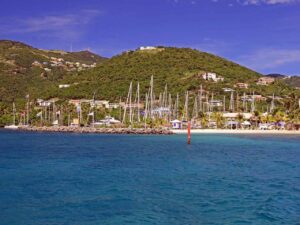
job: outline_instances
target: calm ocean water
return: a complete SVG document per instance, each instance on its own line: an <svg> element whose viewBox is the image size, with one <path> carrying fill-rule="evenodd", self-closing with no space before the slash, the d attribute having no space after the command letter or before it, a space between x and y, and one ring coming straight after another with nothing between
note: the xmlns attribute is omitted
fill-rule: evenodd
<svg viewBox="0 0 300 225"><path fill-rule="evenodd" d="M300 136L266 136L192 135L192 145L188 146L184 135L168 136L128 136L83 134L59 134L12 132L0 130L0 225L83 224L89 225L94 224L167 224L290 224L300 224Z"/></svg>

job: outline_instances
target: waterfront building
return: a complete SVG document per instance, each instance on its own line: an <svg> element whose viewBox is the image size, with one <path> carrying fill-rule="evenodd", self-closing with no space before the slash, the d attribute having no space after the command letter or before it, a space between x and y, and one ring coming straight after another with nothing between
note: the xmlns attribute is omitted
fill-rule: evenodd
<svg viewBox="0 0 300 225"><path fill-rule="evenodd" d="M176 119L171 121L170 122L172 126L172 129L181 129L182 127L182 122Z"/></svg>

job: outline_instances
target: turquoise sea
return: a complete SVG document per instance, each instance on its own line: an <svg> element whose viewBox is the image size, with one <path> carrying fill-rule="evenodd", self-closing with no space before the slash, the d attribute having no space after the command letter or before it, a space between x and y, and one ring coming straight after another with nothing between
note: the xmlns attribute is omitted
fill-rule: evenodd
<svg viewBox="0 0 300 225"><path fill-rule="evenodd" d="M210 135L192 135L192 145L186 145L186 135L162 136L140 136L85 134L34 133L17 132L0 130L0 225L41 225L68 224L77 225L110 224L114 225L135 224L139 225L158 224L168 225L185 224L256 224L260 225L271 224L285 224L289 225L300 224L300 136Z"/></svg>

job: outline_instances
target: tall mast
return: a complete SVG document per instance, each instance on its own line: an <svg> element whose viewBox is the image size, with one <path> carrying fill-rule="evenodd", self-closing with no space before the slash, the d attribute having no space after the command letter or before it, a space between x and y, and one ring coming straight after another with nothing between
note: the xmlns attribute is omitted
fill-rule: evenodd
<svg viewBox="0 0 300 225"><path fill-rule="evenodd" d="M119 119L121 122L122 118L122 111L121 102L121 98L120 96L119 103L119 109L120 107L119 115Z"/></svg>
<svg viewBox="0 0 300 225"><path fill-rule="evenodd" d="M164 96L164 103L163 107L167 107L167 104L168 100L167 102L168 96L168 91L167 84L165 85Z"/></svg>
<svg viewBox="0 0 300 225"><path fill-rule="evenodd" d="M56 119L56 109L55 102L53 102L53 108L52 117L53 123ZM81 118L81 113L80 116Z"/></svg>
<svg viewBox="0 0 300 225"><path fill-rule="evenodd" d="M131 87L130 90L129 107L130 121L131 125L133 121L132 120L132 81L130 87Z"/></svg>
<svg viewBox="0 0 300 225"><path fill-rule="evenodd" d="M128 102L130 105L129 104L130 110L130 123L131 121L131 98L130 94L131 96L132 86L132 82L131 80L128 93L124 108L125 108L124 111L123 117L123 121L122 122L124 123L126 118L126 114L128 105ZM130 104L129 102L130 101Z"/></svg>
<svg viewBox="0 0 300 225"><path fill-rule="evenodd" d="M153 117L153 75L151 76L150 87L150 114L152 120Z"/></svg>
<svg viewBox="0 0 300 225"><path fill-rule="evenodd" d="M245 102L246 104L246 96L244 91L243 96L243 110L245 111L246 106Z"/></svg>
<svg viewBox="0 0 300 225"><path fill-rule="evenodd" d="M79 122L78 126L80 127L80 126L82 122L82 112L81 101L79 101L79 113L78 111Z"/></svg>
<svg viewBox="0 0 300 225"><path fill-rule="evenodd" d="M255 110L255 103L254 90L253 92L251 106L251 112L253 113Z"/></svg>
<svg viewBox="0 0 300 225"><path fill-rule="evenodd" d="M140 122L140 86L138 81L137 88L137 104L138 118L138 122Z"/></svg>
<svg viewBox="0 0 300 225"><path fill-rule="evenodd" d="M275 107L275 101L274 103L275 99L274 93L273 92L272 100L270 108L270 112L272 113L274 111Z"/></svg>
<svg viewBox="0 0 300 225"><path fill-rule="evenodd" d="M95 124L95 113L96 109L95 100L95 96L96 92L94 90L93 97L93 118L92 116L93 120L93 128Z"/></svg>
<svg viewBox="0 0 300 225"><path fill-rule="evenodd" d="M29 95L28 93L26 97L27 101L27 108L26 106L27 110L26 108L27 113L25 114L27 114L26 117L27 125L29 125Z"/></svg>
<svg viewBox="0 0 300 225"><path fill-rule="evenodd" d="M233 91L231 91L230 104L230 109L233 113L234 111L234 98Z"/></svg>
<svg viewBox="0 0 300 225"><path fill-rule="evenodd" d="M16 115L15 117L16 111L15 104L13 101L13 125L15 125L16 121L16 117L15 119Z"/></svg>
<svg viewBox="0 0 300 225"><path fill-rule="evenodd" d="M168 103L168 107L167 107L169 111L168 112L168 120L170 121L172 116L172 112L171 114L172 110L172 96L170 92L169 94Z"/></svg>
<svg viewBox="0 0 300 225"><path fill-rule="evenodd" d="M223 111L225 114L226 110L226 96L224 94L223 99Z"/></svg>
<svg viewBox="0 0 300 225"><path fill-rule="evenodd" d="M211 99L210 104L209 102L211 109L211 111L214 111L214 102L213 104L214 98L214 94L212 91Z"/></svg>
<svg viewBox="0 0 300 225"><path fill-rule="evenodd" d="M190 92L186 91L185 106L185 112L186 120L187 122L189 117L188 112L188 103L189 93Z"/></svg>
<svg viewBox="0 0 300 225"><path fill-rule="evenodd" d="M177 92L176 99L176 104L175 102L176 106L175 109L175 113L176 119L178 119L178 115L179 101L179 95Z"/></svg>
<svg viewBox="0 0 300 225"><path fill-rule="evenodd" d="M202 85L201 83L200 90L199 103L199 110L202 111L203 111L203 105L202 100L203 92Z"/></svg>
<svg viewBox="0 0 300 225"><path fill-rule="evenodd" d="M193 111L193 115L192 116L193 118L197 118L198 116L198 100L196 95L194 102Z"/></svg>
<svg viewBox="0 0 300 225"><path fill-rule="evenodd" d="M149 108L148 104L148 100L149 96L147 92L146 94L146 98L145 96L146 100L145 105L144 120L145 126L146 129L146 121L148 117L148 106Z"/></svg>
<svg viewBox="0 0 300 225"><path fill-rule="evenodd" d="M237 91L236 96L236 111L239 111L239 96Z"/></svg>
<svg viewBox="0 0 300 225"><path fill-rule="evenodd" d="M206 94L206 112L210 112L210 110L209 99L208 94Z"/></svg>

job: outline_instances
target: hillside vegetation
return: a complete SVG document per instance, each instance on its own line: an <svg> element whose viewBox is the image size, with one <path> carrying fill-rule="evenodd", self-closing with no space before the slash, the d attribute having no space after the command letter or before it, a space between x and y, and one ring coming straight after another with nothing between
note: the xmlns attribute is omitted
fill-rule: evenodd
<svg viewBox="0 0 300 225"><path fill-rule="evenodd" d="M78 98L91 98L95 91L98 98L112 100L116 100L127 95L129 84L132 80L135 86L140 81L142 95L149 89L150 76L154 75L154 83L156 95L163 91L165 85L168 84L168 89L174 96L177 92L182 95L188 90L192 93L198 91L202 83L204 89L217 94L224 94L221 88L228 87L233 88L236 83L240 82L249 83L249 89L240 91L245 91L249 93L255 92L265 95L287 95L294 90L279 80L268 86L257 86L256 83L261 74L220 57L207 53L187 48L158 47L156 50L146 51L137 50L125 52L110 59L106 59L89 52L84 52L70 53L59 51L47 51L36 49L24 44L18 42L4 41L0 41L0 100L7 102L11 102L13 98L23 98L28 93L33 98L41 98L48 99L52 97L58 97L63 99ZM44 68L32 65L33 61L44 62L49 62L51 57L62 58L66 61L73 61L84 63L92 63L97 62L97 67L81 71L68 71L63 67L59 67L51 68L51 72L45 72ZM224 81L216 83L209 81L205 81L202 77L203 72L213 72L220 76L224 77ZM72 84L69 88L59 89L57 84Z"/></svg>
<svg viewBox="0 0 300 225"><path fill-rule="evenodd" d="M292 87L299 88L300 88L300 76L290 76L279 74L268 74L270 75L266 75L272 77L278 80L280 80Z"/></svg>
<svg viewBox="0 0 300 225"><path fill-rule="evenodd" d="M217 94L223 93L222 88L229 87L234 88L234 85L239 82L245 82L251 86L245 91L250 93L254 92L269 95L273 93L280 95L287 95L293 90L280 81L268 86L257 86L256 83L261 74L220 57L207 53L196 50L185 48L161 48L161 51L130 51L114 57L92 70L86 71L72 78L74 82L78 82L81 84L76 87L65 90L59 94L65 97L91 97L93 92L97 91L99 98L117 99L121 96L126 96L130 81L133 81L135 86L138 80L140 83L142 92L145 93L148 89L151 75L154 75L154 85L157 94L162 91L166 83L172 94L180 93L181 94L188 90L192 92L198 91L202 83L204 89L208 90ZM203 72L213 72L220 76L224 77L224 81L216 83L202 79Z"/></svg>
<svg viewBox="0 0 300 225"><path fill-rule="evenodd" d="M9 41L3 40L5 41L0 41L0 101L11 101L16 98L22 98L28 93L37 97L42 90L50 90L55 89L60 80L64 79L72 74L76 74L78 71L68 71L64 66L51 67L51 57L64 59L64 61L77 62L81 64L87 64L100 63L106 59L97 55L87 51L77 52L52 51L40 50L19 42ZM42 65L32 65L35 61L39 62ZM51 71L45 71L45 67L51 69Z"/></svg>

